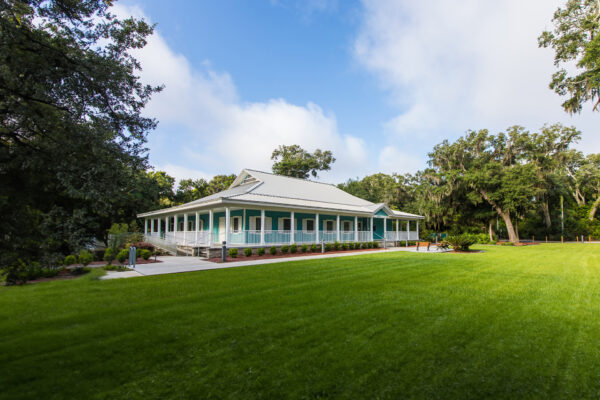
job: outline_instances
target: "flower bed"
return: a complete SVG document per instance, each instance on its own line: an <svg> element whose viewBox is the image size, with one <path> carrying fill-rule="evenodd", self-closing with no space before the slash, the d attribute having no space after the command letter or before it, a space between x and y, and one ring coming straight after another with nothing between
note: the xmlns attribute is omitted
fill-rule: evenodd
<svg viewBox="0 0 600 400"><path fill-rule="evenodd" d="M234 258L227 256L225 262L231 262L251 260L277 259L282 258L287 258L307 256L315 256L325 254L335 254L372 252L383 251L383 248L372 248L370 249L357 249L349 250L327 251L325 253L321 253L320 249L316 252L307 251L306 253L299 252L282 254L281 252L278 252L274 255L269 254L268 249L263 256L258 256L255 249L250 257L243 255L243 251L238 251L238 256ZM218 263L222 263L223 262L220 257L216 258L211 258L207 261Z"/></svg>

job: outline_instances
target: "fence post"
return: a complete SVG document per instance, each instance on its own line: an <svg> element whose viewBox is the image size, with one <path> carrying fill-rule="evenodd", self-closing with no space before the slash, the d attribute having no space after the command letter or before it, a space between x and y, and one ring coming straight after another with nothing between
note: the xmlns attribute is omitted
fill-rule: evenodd
<svg viewBox="0 0 600 400"><path fill-rule="evenodd" d="M561 243L564 243L564 236L561 236Z"/></svg>
<svg viewBox="0 0 600 400"><path fill-rule="evenodd" d="M225 262L226 260L226 254L227 248L226 241L223 241L222 244L222 262Z"/></svg>

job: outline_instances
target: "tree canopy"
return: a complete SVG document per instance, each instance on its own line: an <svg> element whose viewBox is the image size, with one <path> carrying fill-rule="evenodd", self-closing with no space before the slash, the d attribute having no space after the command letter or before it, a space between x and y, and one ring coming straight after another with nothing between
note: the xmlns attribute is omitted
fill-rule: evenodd
<svg viewBox="0 0 600 400"><path fill-rule="evenodd" d="M275 160L272 169L275 174L306 179L310 176L317 177L319 171L327 171L331 169L331 165L337 160L333 156L332 152L328 150L324 151L317 149L311 154L298 145L281 145L272 152L271 160Z"/></svg>
<svg viewBox="0 0 600 400"><path fill-rule="evenodd" d="M77 2L61 0L3 1L0 6L0 165L0 213L4 220L0 227L0 264L7 264L19 258L45 259L49 264L54 256L87 243L111 225L106 221L123 216L134 195L140 178L147 167L145 143L147 133L156 126L156 120L141 116L141 111L153 93L161 89L142 84L137 74L141 66L130 54L130 50L143 47L153 28L144 21L131 18L120 20L109 12L110 1L98 0Z"/></svg>
<svg viewBox="0 0 600 400"><path fill-rule="evenodd" d="M563 8L558 8L552 19L555 28L551 31L543 31L538 40L540 47L551 47L555 50L554 63L558 70L553 74L550 86L556 93L567 98L563 105L564 110L570 113L580 112L584 102L593 101L593 110L598 111L600 101L600 0L568 0ZM570 73L566 68L573 63L577 70L576 74Z"/></svg>

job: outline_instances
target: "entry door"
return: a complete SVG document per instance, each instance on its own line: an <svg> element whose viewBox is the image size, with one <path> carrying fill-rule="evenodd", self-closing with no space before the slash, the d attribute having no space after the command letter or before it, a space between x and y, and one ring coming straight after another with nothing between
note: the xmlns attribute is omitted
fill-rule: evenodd
<svg viewBox="0 0 600 400"><path fill-rule="evenodd" d="M219 239L220 243L221 243L226 240L226 230L225 217L219 217L218 225Z"/></svg>

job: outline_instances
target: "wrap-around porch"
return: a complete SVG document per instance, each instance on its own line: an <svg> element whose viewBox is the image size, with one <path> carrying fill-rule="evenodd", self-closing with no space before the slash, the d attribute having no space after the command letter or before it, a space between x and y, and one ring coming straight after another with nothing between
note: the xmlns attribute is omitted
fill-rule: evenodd
<svg viewBox="0 0 600 400"><path fill-rule="evenodd" d="M144 232L147 240L158 245L166 243L179 246L200 247L218 247L225 241L228 247L243 247L276 246L287 244L304 244L338 242L398 241L419 240L419 225L418 220L405 219L380 212L375 215L307 212L306 210L278 210L259 208L223 207L213 209L172 213L165 216L144 218Z"/></svg>

